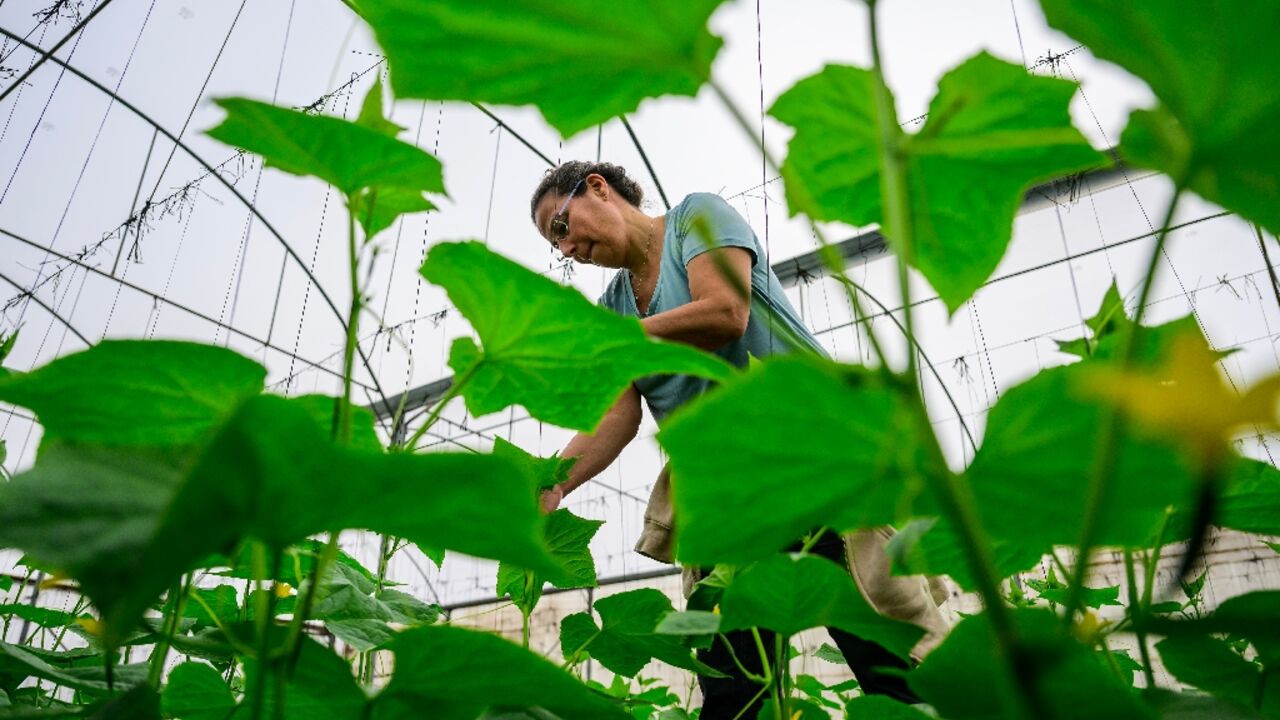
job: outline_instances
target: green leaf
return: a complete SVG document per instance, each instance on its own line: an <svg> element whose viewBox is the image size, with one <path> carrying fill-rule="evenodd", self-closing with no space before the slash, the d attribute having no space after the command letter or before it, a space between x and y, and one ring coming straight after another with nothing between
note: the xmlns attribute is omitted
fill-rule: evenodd
<svg viewBox="0 0 1280 720"><path fill-rule="evenodd" d="M392 621L403 625L412 626L432 624L438 619L443 610L437 605L429 604L409 594L393 589L385 589L376 597L392 611Z"/></svg>
<svg viewBox="0 0 1280 720"><path fill-rule="evenodd" d="M56 666L48 661L57 659L58 655L47 651L41 652L25 647L0 642L0 676L34 677L54 682L65 687L94 696L108 695L109 691L101 656L93 656L93 664L82 666ZM146 682L148 667L146 663L128 665L120 665L113 668L115 692Z"/></svg>
<svg viewBox="0 0 1280 720"><path fill-rule="evenodd" d="M194 588L191 592L193 597L189 598L184 610L184 616L195 620L195 629L200 629L221 623L225 625L239 620L239 606L236 587L224 584L211 588Z"/></svg>
<svg viewBox="0 0 1280 720"><path fill-rule="evenodd" d="M355 122L356 125L369 129L389 137L395 138L405 128L390 121L384 114L383 95L383 89L381 75L377 75L362 103L360 112Z"/></svg>
<svg viewBox="0 0 1280 720"><path fill-rule="evenodd" d="M823 693L828 689L823 683L816 678L810 675L801 674L795 677L794 684L795 688L806 694L817 704L831 708L840 708L838 704L826 698ZM821 717L827 718L825 714Z"/></svg>
<svg viewBox="0 0 1280 720"><path fill-rule="evenodd" d="M1018 658L1022 679L1011 677L987 613L967 618L955 627L942 645L933 651L917 669L905 676L911 688L948 720L992 720L1020 717L1015 700L1018 683L1034 681L1031 690L1039 700L1038 717L1047 720L1086 718L1093 720L1130 720L1155 718L1152 711L1139 702L1128 686L1094 659L1092 651L1072 638L1059 619L1048 611L1033 609L1010 610L1022 643Z"/></svg>
<svg viewBox="0 0 1280 720"><path fill-rule="evenodd" d="M594 562L589 546L591 540L602 525L604 521L589 520L576 516L568 510L561 508L549 514L544 529L544 544L558 564L567 571L567 577L553 583L557 587L566 588L596 587L597 580ZM529 571L509 563L501 563L498 568L496 590L499 597L509 596L517 607L526 613L531 612L540 599L546 578L534 571Z"/></svg>
<svg viewBox="0 0 1280 720"><path fill-rule="evenodd" d="M363 228L366 243L384 230L392 226L401 215L429 211L437 209L436 205L424 197L421 190L391 187L383 187L362 190L354 195L349 209Z"/></svg>
<svg viewBox="0 0 1280 720"><path fill-rule="evenodd" d="M814 657L838 665L843 666L847 665L847 660L840 649L828 643L824 643L818 650L813 653Z"/></svg>
<svg viewBox="0 0 1280 720"><path fill-rule="evenodd" d="M677 635L681 636L690 635L705 635L719 632L721 620L721 616L713 612L698 610L671 612L662 618L654 630L655 634Z"/></svg>
<svg viewBox="0 0 1280 720"><path fill-rule="evenodd" d="M1194 686L1221 698L1259 709L1264 716L1275 717L1280 713L1280 680L1264 674L1264 666L1246 660L1231 650L1227 642L1209 636L1180 636L1165 638L1156 644L1166 669L1181 682Z"/></svg>
<svg viewBox="0 0 1280 720"><path fill-rule="evenodd" d="M12 577L8 575L0 575L0 592L8 592L12 587L14 582Z"/></svg>
<svg viewBox="0 0 1280 720"><path fill-rule="evenodd" d="M1132 658L1125 650L1114 650L1113 651L1098 651L1098 655L1100 660L1104 666L1109 668L1112 662L1124 673L1128 682L1132 687L1135 674L1143 670L1143 666ZM1109 660L1103 654L1104 652L1109 656Z"/></svg>
<svg viewBox="0 0 1280 720"><path fill-rule="evenodd" d="M664 95L694 95L710 75L711 63L723 42L706 30L707 20L722 0L658 0L614 6L606 14L590 3L561 2L551 6L531 0L513 2L454 0L420 3L401 0L360 0L358 7L390 60L392 85L398 97L537 106L547 121L565 137L635 110L642 99Z"/></svg>
<svg viewBox="0 0 1280 720"><path fill-rule="evenodd" d="M31 622L41 627L57 629L72 624L76 621L76 616L71 613L47 608L21 604L0 604L0 617L12 617Z"/></svg>
<svg viewBox="0 0 1280 720"><path fill-rule="evenodd" d="M365 187L396 188L444 194L441 162L427 152L370 128L335 117L317 116L243 98L224 98L214 101L228 113L222 123L206 133L213 138L261 156L265 164L295 175L319 177L349 197Z"/></svg>
<svg viewBox="0 0 1280 720"><path fill-rule="evenodd" d="M230 689L216 670L208 665L196 662L185 662L172 669L161 697L161 709L166 716L189 720L222 720L235 706L235 700Z"/></svg>
<svg viewBox="0 0 1280 720"><path fill-rule="evenodd" d="M677 556L685 564L746 563L775 554L818 526L843 530L891 523L906 499L920 490L902 478L919 476L922 452L916 416L903 400L903 393L880 374L815 359L781 356L767 361L697 403L672 415L657 436L670 458L675 509L680 524ZM745 432L744 428L768 428L769 432ZM904 457L916 467L903 468Z"/></svg>
<svg viewBox="0 0 1280 720"><path fill-rule="evenodd" d="M359 652L365 652L381 645L391 639L395 633L387 624L394 616L390 608L372 595L376 588L357 573L341 564L335 564L324 576L316 589L314 605L311 617L324 621L333 634Z"/></svg>
<svg viewBox="0 0 1280 720"><path fill-rule="evenodd" d="M383 451L384 447L375 430L375 419L372 411L364 407L352 407L352 436L348 444L353 448L372 451ZM333 428L339 398L320 394L309 394L290 398L290 402L306 411L315 423L322 428Z"/></svg>
<svg viewBox="0 0 1280 720"><path fill-rule="evenodd" d="M118 445L172 446L190 444L206 438L245 399L261 392L266 372L262 366L232 351L212 346L166 341L110 341L57 359L32 372L0 378L0 400L32 409L45 429L45 439L62 439Z"/></svg>
<svg viewBox="0 0 1280 720"><path fill-rule="evenodd" d="M565 574L541 543L541 518L530 490L533 481L504 459L474 454L389 454L337 446L302 406L282 398L263 396L247 401L197 459L180 459L83 447L59 447L43 452L33 469L0 488L0 546L21 548L80 581L114 634L104 639L108 644L127 630L163 590L209 555L232 552L245 538L263 541L276 552L317 533L342 528L368 529L436 547L518 563L560 580Z"/></svg>
<svg viewBox="0 0 1280 720"><path fill-rule="evenodd" d="M725 591L720 604L722 617L721 632L752 627L766 628L789 637L814 627L836 627L879 644L900 657L907 658L910 650L925 632L916 626L888 619L877 614L866 601L847 572L829 560L817 556L776 555L740 572L732 584Z"/></svg>
<svg viewBox="0 0 1280 720"><path fill-rule="evenodd" d="M292 674L280 673L288 677L282 692L277 691L278 673L266 673L267 685L262 691L265 699L262 717L305 718L309 720L364 720L367 702L366 695L353 678L351 665L329 649L308 638L301 641L299 657ZM256 690L256 684L260 675L254 660L245 659L246 676L249 680L245 700L236 709L233 720L249 720L253 715L250 700ZM284 710L279 716L274 712L277 696L282 696Z"/></svg>
<svg viewBox="0 0 1280 720"><path fill-rule="evenodd" d="M589 613L578 613L564 618L561 629L561 646L564 657L571 658L586 651L606 668L619 675L635 677L653 658L683 669L720 676L717 672L697 661L676 636L655 633L657 626L673 609L670 600L657 589L643 588L610 596L596 601L594 609L602 621L598 627Z"/></svg>
<svg viewBox="0 0 1280 720"><path fill-rule="evenodd" d="M1097 609L1106 606L1120 606L1124 605L1119 601L1119 586L1112 586L1103 588L1084 588L1081 592L1081 601L1084 606ZM1069 591L1065 588L1053 588L1038 592L1040 597L1058 604L1065 605Z"/></svg>
<svg viewBox="0 0 1280 720"><path fill-rule="evenodd" d="M12 351L15 345L20 332L20 327L7 335L0 334L0 362L4 361Z"/></svg>
<svg viewBox="0 0 1280 720"><path fill-rule="evenodd" d="M714 567L710 573L695 583L693 590L686 602L686 608L690 611L714 611L719 604L724 590L731 584L736 573L736 569L733 565L719 564Z"/></svg>
<svg viewBox="0 0 1280 720"><path fill-rule="evenodd" d="M561 458L555 455L548 458L542 458L531 454L501 437L496 437L493 449L493 454L510 460L524 467L527 473L536 480L536 489L540 490L552 487L567 480L570 469L577 462L577 458Z"/></svg>
<svg viewBox="0 0 1280 720"><path fill-rule="evenodd" d="M1231 465L1214 522L1219 526L1264 535L1280 535L1280 471L1268 463L1237 457Z"/></svg>
<svg viewBox="0 0 1280 720"><path fill-rule="evenodd" d="M1004 393L990 412L985 439L967 472L985 529L997 540L994 548L998 574L1005 576L1029 568L1055 545L1072 545L1078 541L1087 503L1086 490L1094 458L1103 406L1083 398L1093 361L1046 370ZM1166 507L1186 507L1193 501L1193 475L1183 459L1160 443L1130 432L1120 440L1116 465L1098 521L1098 544L1146 548L1164 521ZM920 542L931 572L950 574L963 588L974 589L973 581L948 522L941 520Z"/></svg>
<svg viewBox="0 0 1280 720"><path fill-rule="evenodd" d="M371 720L415 720L422 717L423 708L431 708L431 720L473 720L486 709L542 708L566 720L628 720L629 716L617 703L593 692L575 678L546 659L494 635L447 626L413 628L399 634L388 647L395 655L395 672L387 686L373 701Z"/></svg>
<svg viewBox="0 0 1280 720"><path fill-rule="evenodd" d="M1149 84L1160 103L1154 109L1134 111L1122 138L1121 151L1126 161L1166 173L1206 199L1223 206L1275 232L1280 231L1280 209L1274 201L1280 191L1280 138L1271 130L1280 124L1280 90L1272 80L1280 73L1280 60L1265 52L1261 57L1255 50L1270 45L1274 28L1280 25L1280 5L1249 0L1221 0L1201 6L1182 3L1150 3L1139 0L1041 0L1048 22L1054 27L1082 41L1097 57L1117 63ZM1185 48L1197 48L1193 56Z"/></svg>
<svg viewBox="0 0 1280 720"><path fill-rule="evenodd" d="M868 695L855 698L846 704L846 717L858 720L863 718L881 720L927 720L932 716L916 708L883 696Z"/></svg>
<svg viewBox="0 0 1280 720"><path fill-rule="evenodd" d="M1095 315L1085 321L1085 325L1092 331L1091 337L1068 340L1055 340L1061 352L1084 358L1091 356L1097 343L1106 337L1117 335L1123 331L1127 332L1133 325L1125 310L1124 298L1120 295L1116 281L1113 279Z"/></svg>
<svg viewBox="0 0 1280 720"><path fill-rule="evenodd" d="M1064 80L1029 75L1022 66L1001 61L983 52L944 75L930 107L928 121L917 135L909 136L903 146L914 245L907 261L923 273L953 313L994 271L1009 244L1013 221L1024 193L1036 183L1103 164L1104 160L1071 124L1068 106L1077 85ZM803 212L818 220L841 221L860 226L886 222L881 197L880 136L872 72L858 68L832 65L798 83L776 100L769 114L796 129L782 170L792 214ZM895 228L884 229L891 245L895 243Z"/></svg>
<svg viewBox="0 0 1280 720"><path fill-rule="evenodd" d="M470 377L463 391L468 410L482 416L519 403L540 420L571 429L591 431L634 379L657 373L691 374L724 382L735 370L718 357L687 346L648 339L636 318L624 318L591 303L575 289L561 285L491 251L478 241L435 245L420 270L426 279L442 287L479 335L483 350L469 338L457 338L452 346L449 363L457 378ZM494 302L494 298L508 298L512 302Z"/></svg>

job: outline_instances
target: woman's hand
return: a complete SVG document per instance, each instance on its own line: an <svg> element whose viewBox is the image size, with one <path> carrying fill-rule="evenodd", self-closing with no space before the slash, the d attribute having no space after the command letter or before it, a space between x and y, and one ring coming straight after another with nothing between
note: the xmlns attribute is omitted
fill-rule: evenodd
<svg viewBox="0 0 1280 720"><path fill-rule="evenodd" d="M539 502L541 510L544 514L549 514L557 509L564 496L561 486L557 484L543 491L539 498Z"/></svg>

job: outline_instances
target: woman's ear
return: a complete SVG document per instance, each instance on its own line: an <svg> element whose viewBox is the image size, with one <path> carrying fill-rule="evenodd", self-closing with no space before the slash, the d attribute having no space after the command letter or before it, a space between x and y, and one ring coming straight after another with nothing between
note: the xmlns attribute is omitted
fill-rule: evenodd
<svg viewBox="0 0 1280 720"><path fill-rule="evenodd" d="M589 188L603 201L608 201L610 187L607 181L603 176L593 172L586 177L586 181Z"/></svg>

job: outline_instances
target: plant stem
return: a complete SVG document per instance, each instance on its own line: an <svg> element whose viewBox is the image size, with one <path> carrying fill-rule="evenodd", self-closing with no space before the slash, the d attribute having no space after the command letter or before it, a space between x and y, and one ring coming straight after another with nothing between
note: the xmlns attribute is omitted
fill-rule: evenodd
<svg viewBox="0 0 1280 720"><path fill-rule="evenodd" d="M876 0L867 0L875 87L876 116L880 133L881 189L886 229L897 248L899 282L905 317L905 332L908 342L908 367L914 393L908 400L917 416L922 438L932 438L931 447L942 460L929 419L920 402L914 350L915 342L907 262L914 254L902 129L898 123L892 97L886 84L880 50ZM1011 615L1000 593L1000 580L969 484L945 469L946 465L941 463L942 473L924 473L944 512L954 524L999 643L999 652L1013 677L1017 678L1016 711L1023 717L1036 718L1045 716L1034 690L1035 679L1028 664L1020 661L1021 643Z"/></svg>
<svg viewBox="0 0 1280 720"><path fill-rule="evenodd" d="M288 649L288 670L291 674L300 654L303 626L313 607L319 583L324 574L337 557L340 531L333 531L320 556L316 561L308 581L306 590L297 606L289 631L285 645Z"/></svg>
<svg viewBox="0 0 1280 720"><path fill-rule="evenodd" d="M904 315L905 331L908 343L908 376L916 381L916 358L912 348L915 343L908 265L914 253L908 193L906 157L903 151L904 135L898 123L893 99L885 81L879 45L879 35L875 0L868 0L870 19L870 35L873 64L872 71L875 80L874 97L879 134L880 176L882 208L885 220L883 230L888 239L895 245L899 287Z"/></svg>
<svg viewBox="0 0 1280 720"><path fill-rule="evenodd" d="M343 444L349 443L351 435L351 395L354 366L354 358L357 340L362 297L358 274L359 258L356 235L356 223L353 210L353 196L347 196L349 281L351 294L351 302L346 331L343 365L343 393L337 409L336 421L333 428L333 437Z"/></svg>
<svg viewBox="0 0 1280 720"><path fill-rule="evenodd" d="M1129 587L1129 616L1138 642L1147 688L1155 688L1154 677L1149 652L1145 627L1145 617L1147 610L1142 603L1136 583L1135 565L1132 551L1127 548L1123 551L1126 576Z"/></svg>
<svg viewBox="0 0 1280 720"><path fill-rule="evenodd" d="M1104 408L1099 426L1098 444L1086 491L1086 504L1078 548L1077 563L1069 585L1064 622L1071 623L1080 604L1091 555L1098 531L1099 520L1107 499L1107 491L1119 453L1119 438L1125 431L1125 424L1118 406L1110 404ZM1143 329L1142 321L1175 213L1185 185L1179 181L1168 207L1148 263L1133 322L1129 327L1118 363L1120 372L1127 372L1132 365Z"/></svg>
<svg viewBox="0 0 1280 720"><path fill-rule="evenodd" d="M191 592L192 580L192 574L187 574L186 578L171 589L171 607L164 616L160 639L153 650L150 660L148 683L153 688L158 688L160 683L172 639L177 630L177 626L184 613L187 598Z"/></svg>
<svg viewBox="0 0 1280 720"><path fill-rule="evenodd" d="M257 591L257 616L255 622L255 627L257 638L257 653L256 680L250 687L250 693L246 701L250 703L252 720L261 720L269 671L271 662L270 653L270 601L265 592L265 580L268 574L267 567L266 546L255 541L251 549L254 580Z"/></svg>
<svg viewBox="0 0 1280 720"><path fill-rule="evenodd" d="M766 676L758 675L748 670L738 657L732 645L725 634L721 633L717 633L717 637L721 640L735 665L745 678L751 681L759 684L766 685L768 681Z"/></svg>
<svg viewBox="0 0 1280 720"><path fill-rule="evenodd" d="M437 403L428 417L424 422L405 444L404 448L411 452L415 449L418 441L436 422L447 404L460 394L463 387L472 379L479 368L479 364L470 366L461 378L455 378L446 392Z"/></svg>

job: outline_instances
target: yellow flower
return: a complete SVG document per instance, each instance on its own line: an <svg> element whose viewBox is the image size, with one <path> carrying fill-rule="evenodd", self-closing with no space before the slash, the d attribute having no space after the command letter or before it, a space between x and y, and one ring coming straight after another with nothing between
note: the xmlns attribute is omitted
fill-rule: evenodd
<svg viewBox="0 0 1280 720"><path fill-rule="evenodd" d="M1101 397L1122 409L1140 427L1153 434L1169 435L1189 449L1197 460L1210 467L1222 462L1230 440L1243 429L1255 427L1264 430L1278 427L1276 410L1280 387L1280 374L1267 377L1242 394L1238 394L1225 384L1216 364L1216 356L1198 336L1185 335L1175 340L1164 363L1154 369L1122 371L1116 368L1097 368L1090 376L1085 392Z"/></svg>

